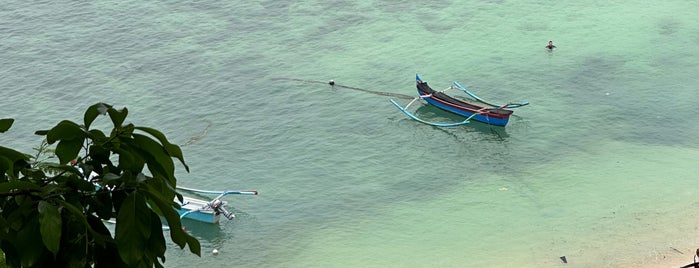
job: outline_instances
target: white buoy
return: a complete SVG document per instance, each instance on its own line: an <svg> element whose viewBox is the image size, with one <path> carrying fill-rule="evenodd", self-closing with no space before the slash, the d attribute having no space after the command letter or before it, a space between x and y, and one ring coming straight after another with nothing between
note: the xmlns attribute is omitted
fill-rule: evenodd
<svg viewBox="0 0 699 268"><path fill-rule="evenodd" d="M214 254L212 255L218 255L219 253L220 252L216 249L213 249L212 253Z"/></svg>

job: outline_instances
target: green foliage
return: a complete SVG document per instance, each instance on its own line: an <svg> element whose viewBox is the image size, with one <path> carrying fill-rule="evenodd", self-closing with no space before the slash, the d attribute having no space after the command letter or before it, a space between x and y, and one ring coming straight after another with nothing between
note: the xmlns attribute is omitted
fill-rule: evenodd
<svg viewBox="0 0 699 268"><path fill-rule="evenodd" d="M102 102L89 107L84 114L83 125L63 120L51 129L36 131L37 135L45 136L46 142L36 148L38 152L34 157L0 145L0 247L8 267L161 267L165 260L166 245L161 218L167 222L171 240L181 248L188 246L192 253L200 256L200 246L197 240L183 231L174 198L182 198L174 191L176 184L174 159L178 159L188 172L180 147L173 144L158 130L124 123L128 113L127 108L117 109ZM108 132L91 128L92 123L101 115L108 115L114 127ZM6 132L12 125L14 119L0 119L0 133ZM111 234L104 222L116 218L115 235ZM58 163L47 162L54 159L58 158ZM75 165L67 165L72 160L76 160ZM41 157L47 153L52 155L48 157ZM48 145L55 145L52 151ZM89 176L94 171L97 176Z"/></svg>
<svg viewBox="0 0 699 268"><path fill-rule="evenodd" d="M0 133L4 133L5 132L10 128L14 121L14 119L0 119Z"/></svg>

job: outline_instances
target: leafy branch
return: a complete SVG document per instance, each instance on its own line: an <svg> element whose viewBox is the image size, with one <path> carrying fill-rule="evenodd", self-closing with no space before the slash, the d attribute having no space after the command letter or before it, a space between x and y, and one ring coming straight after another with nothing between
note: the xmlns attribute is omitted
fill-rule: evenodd
<svg viewBox="0 0 699 268"><path fill-rule="evenodd" d="M4 252L7 265L11 267L76 266L89 267L163 267L166 246L162 226L162 218L170 227L170 239L181 248L187 246L192 253L200 256L200 246L197 240L182 230L179 216L175 209L180 207L174 201L183 197L175 191L174 158L189 172L180 147L169 142L165 135L156 129L124 123L128 113L127 108L117 109L108 104L98 103L86 109L82 124L64 120L49 129L36 131L37 135L45 137L33 156L0 145L0 248ZM90 127L99 116L108 116L114 126L108 131ZM14 119L0 119L0 133L9 131ZM105 224L105 220L116 219L114 237Z"/></svg>

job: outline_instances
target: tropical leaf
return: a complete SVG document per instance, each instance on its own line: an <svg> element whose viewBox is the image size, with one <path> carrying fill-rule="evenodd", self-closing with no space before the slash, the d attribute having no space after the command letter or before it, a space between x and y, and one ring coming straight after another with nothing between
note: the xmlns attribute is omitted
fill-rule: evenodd
<svg viewBox="0 0 699 268"><path fill-rule="evenodd" d="M111 196L108 190L101 188L95 194L94 205L89 208L96 213L101 219L107 220L111 218L113 213L112 214L113 209Z"/></svg>
<svg viewBox="0 0 699 268"><path fill-rule="evenodd" d="M153 207L157 207L158 209L163 215L167 222L170 227L170 234L171 238L180 248L184 248L184 247L188 242L187 236L190 236L182 230L181 221L178 213L174 210L172 206L175 203L171 200L164 199L160 193L156 190L152 189L152 187L146 186L150 189L144 193L147 195L149 204ZM194 253L192 245L190 246L190 250ZM201 249L197 248L196 250L198 251Z"/></svg>
<svg viewBox="0 0 699 268"><path fill-rule="evenodd" d="M62 222L60 214L58 208L49 203L45 201L40 201L38 205L39 216L40 230L42 237L43 242L47 249L53 253L55 257L59 250L61 234Z"/></svg>
<svg viewBox="0 0 699 268"><path fill-rule="evenodd" d="M86 220L90 227L94 230L93 237L96 244L102 246L106 246L107 243L115 243L112 237L109 229L105 225L103 220L93 215L86 215Z"/></svg>
<svg viewBox="0 0 699 268"><path fill-rule="evenodd" d="M117 128L117 129L121 127L125 119L128 114L128 109L125 107L121 109L115 109L110 107L107 111L112 121L115 128Z"/></svg>
<svg viewBox="0 0 699 268"><path fill-rule="evenodd" d="M84 115L84 120L85 128L88 129L96 118L97 116L106 114L108 109L112 107L111 106L103 103L98 103L89 107L86 111Z"/></svg>
<svg viewBox="0 0 699 268"><path fill-rule="evenodd" d="M29 155L22 153L12 149L6 147L0 146L0 156L5 156L12 160L13 162L20 159L29 160Z"/></svg>
<svg viewBox="0 0 699 268"><path fill-rule="evenodd" d="M65 119L48 130L39 130L34 133L46 137L35 157L0 146L0 196L5 196L0 202L0 247L9 266L14 267L164 267L158 260L165 261L166 242L162 228L164 218L170 227L170 237L180 248L189 247L191 252L201 256L201 246L196 239L184 231L173 198L182 198L175 190L176 183L174 162L176 157L189 172L180 147L169 142L163 133L155 129L125 124L129 109L115 109L106 103L96 103L84 111L83 126ZM99 116L108 114L115 127L109 129L90 129ZM0 119L0 133L8 131L15 121L11 119ZM117 219L114 237L101 219ZM94 170L99 175L86 181L84 175ZM74 159L78 160L76 167L65 164ZM150 177L146 176L145 167L150 173Z"/></svg>
<svg viewBox="0 0 699 268"><path fill-rule="evenodd" d="M8 180L8 178L4 175L6 174L10 175L13 178L17 178L18 174L14 172L13 167L13 161L10 159L0 154L0 182L4 182Z"/></svg>
<svg viewBox="0 0 699 268"><path fill-rule="evenodd" d="M66 120L60 122L53 128L49 130L46 134L46 139L49 144L52 144L59 140L71 140L79 138L85 138L85 134L80 126L73 122Z"/></svg>
<svg viewBox="0 0 699 268"><path fill-rule="evenodd" d="M168 181L170 183L174 185L175 180L174 173L174 164L170 156L162 146L151 138L147 136L133 133L133 146L137 148L144 160L146 160L148 167L154 177L159 176L165 177Z"/></svg>
<svg viewBox="0 0 699 268"><path fill-rule="evenodd" d="M96 129L90 129L88 132L88 137L94 141L96 143L101 143L107 140L107 138L103 131Z"/></svg>
<svg viewBox="0 0 699 268"><path fill-rule="evenodd" d="M44 248L36 245L41 242L40 231L38 221L36 217L25 219L23 227L17 233L18 238L15 242L16 249L20 252L22 267L34 267L39 261Z"/></svg>
<svg viewBox="0 0 699 268"><path fill-rule="evenodd" d="M148 241L149 247L146 248L146 255L151 259L155 260L159 257L164 261L166 248L165 239L162 230L162 223L158 215L151 211L151 235ZM158 263L157 260L153 263Z"/></svg>
<svg viewBox="0 0 699 268"><path fill-rule="evenodd" d="M30 156L26 154L21 153L15 150L1 146L0 147L0 175L4 174L6 173L14 178L18 178L19 170L15 167L20 167L26 165L30 158Z"/></svg>
<svg viewBox="0 0 699 268"><path fill-rule="evenodd" d="M110 132L109 141L113 147L119 147L123 140L130 139L134 130L134 125L132 124L127 124L127 125L116 128L116 127Z"/></svg>
<svg viewBox="0 0 699 268"><path fill-rule="evenodd" d="M0 133L3 133L10 129L14 121L15 120L10 118L8 119L0 119Z"/></svg>
<svg viewBox="0 0 699 268"><path fill-rule="evenodd" d="M68 163L72 160L77 158L79 153L82 148L83 143L85 139L81 137L74 139L65 139L60 141L56 146L55 153L58 157L60 163Z"/></svg>
<svg viewBox="0 0 699 268"><path fill-rule="evenodd" d="M186 239L187 239L187 243L190 249L190 253L191 252L201 257L201 247L200 243L197 239L192 236L187 234Z"/></svg>
<svg viewBox="0 0 699 268"><path fill-rule="evenodd" d="M94 160L102 162L108 162L111 154L111 151L103 145L102 144L96 145L98 144L93 144L93 145L89 147L89 157Z"/></svg>
<svg viewBox="0 0 699 268"><path fill-rule="evenodd" d="M33 183L27 181L19 180L15 180L7 182L3 183L0 183L0 194L6 194L15 193L18 191L29 191L33 190L37 191L41 189L40 188L39 186Z"/></svg>
<svg viewBox="0 0 699 268"><path fill-rule="evenodd" d="M180 147L169 142L165 135L159 131L155 129L146 127L136 127L136 129L143 131L153 136L158 139L165 149L172 157L176 157L184 165L185 169L189 172L189 168L186 164L184 160L183 154Z"/></svg>
<svg viewBox="0 0 699 268"><path fill-rule="evenodd" d="M127 196L119 210L116 221L115 234L115 238L121 259L132 267L139 262L143 257L143 253L146 247L146 243L150 236L151 232L150 226L151 224L150 211L146 205L144 197L138 191L134 191Z"/></svg>
<svg viewBox="0 0 699 268"><path fill-rule="evenodd" d="M145 163L144 159L137 154L132 153L132 150L123 149L119 148L114 150L119 156L119 167L123 170L127 170L131 172L139 172L143 170Z"/></svg>

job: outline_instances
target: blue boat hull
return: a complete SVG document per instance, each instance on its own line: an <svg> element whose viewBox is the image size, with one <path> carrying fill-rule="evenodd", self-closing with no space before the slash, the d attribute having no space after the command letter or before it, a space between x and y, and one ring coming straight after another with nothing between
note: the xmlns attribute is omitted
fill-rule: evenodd
<svg viewBox="0 0 699 268"><path fill-rule="evenodd" d="M220 216L216 215L213 211L197 211L189 213L187 212L191 211L187 209L178 209L179 216L184 214L187 213L184 217L184 218L197 221L215 224L219 223Z"/></svg>
<svg viewBox="0 0 699 268"><path fill-rule="evenodd" d="M183 203L179 203L177 199L174 200L180 204L181 208L177 210L181 218L184 218L197 221L215 224L218 224L220 219L220 214L215 212L208 204L208 201L198 199L189 197L184 197Z"/></svg>
<svg viewBox="0 0 699 268"><path fill-rule="evenodd" d="M443 110L467 117L474 120L485 123L498 126L505 126L509 121L509 116L513 113L511 110L501 109L504 107L495 107L478 103L470 102L462 99L458 99L434 90L416 74L416 83L418 94L427 102Z"/></svg>
<svg viewBox="0 0 699 268"><path fill-rule="evenodd" d="M453 107L441 101L430 98L424 98L424 100L433 105L439 108L462 116L469 117L475 113L467 110ZM506 126L509 121L509 116L505 118L500 118L488 116L487 114L477 114L470 119L472 119L481 122L493 125L500 126ZM425 93L418 90L418 94L424 95Z"/></svg>

